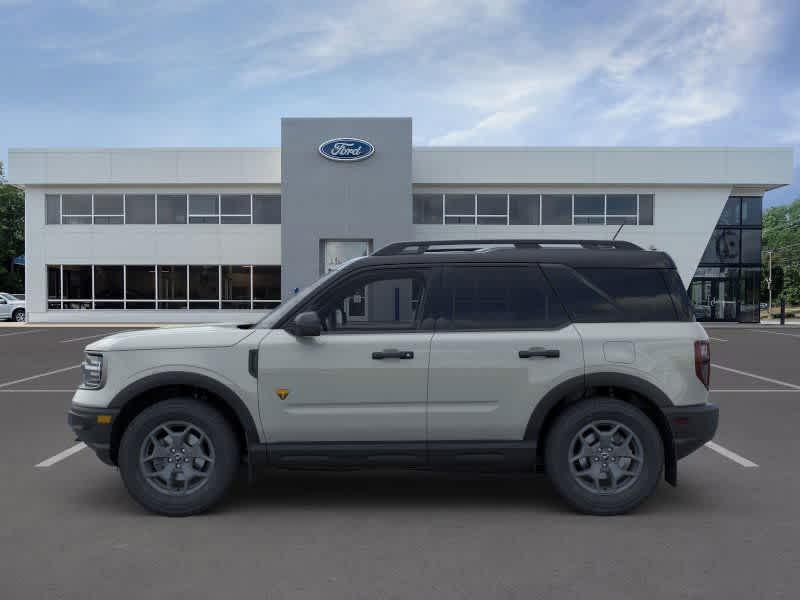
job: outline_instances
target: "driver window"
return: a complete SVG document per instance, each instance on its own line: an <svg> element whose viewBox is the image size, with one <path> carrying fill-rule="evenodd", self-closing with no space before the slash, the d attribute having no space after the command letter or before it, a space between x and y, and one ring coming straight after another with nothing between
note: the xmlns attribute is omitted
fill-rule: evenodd
<svg viewBox="0 0 800 600"><path fill-rule="evenodd" d="M339 286L325 298L317 309L324 331L331 332L366 331L399 331L416 329L420 316L425 286L423 277L419 274L385 272L352 278Z"/></svg>

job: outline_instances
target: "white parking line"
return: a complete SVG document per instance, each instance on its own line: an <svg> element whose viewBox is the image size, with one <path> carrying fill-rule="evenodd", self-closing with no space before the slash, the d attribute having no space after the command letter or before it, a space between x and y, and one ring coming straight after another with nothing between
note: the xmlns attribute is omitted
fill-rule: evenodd
<svg viewBox="0 0 800 600"><path fill-rule="evenodd" d="M731 372L768 382L798 390L800 390L800 385L797 385L779 380L770 378L755 374L731 368L720 365L716 363L712 363L713 368Z"/></svg>
<svg viewBox="0 0 800 600"><path fill-rule="evenodd" d="M0 388L5 388L17 384L25 382L42 377L46 376L60 373L81 367L81 364L71 366L46 372L24 378L6 382L4 383L0 383Z"/></svg>
<svg viewBox="0 0 800 600"><path fill-rule="evenodd" d="M73 455L87 447L85 443L81 442L35 465L38 468L44 468L49 467Z"/></svg>
<svg viewBox="0 0 800 600"><path fill-rule="evenodd" d="M723 342L729 342L727 341L729 340L720 338L709 336L709 339L716 341Z"/></svg>
<svg viewBox="0 0 800 600"><path fill-rule="evenodd" d="M751 468L758 467L757 464L743 457L738 454L727 449L712 441L705 442L705 446L710 449L746 468Z"/></svg>
<svg viewBox="0 0 800 600"><path fill-rule="evenodd" d="M38 329L36 330L28 330L16 332L8 333L4 333L0 334L0 337L2 337L20 335L28 334L37 333L43 332L45 330Z"/></svg>
<svg viewBox="0 0 800 600"><path fill-rule="evenodd" d="M109 333L103 333L105 334L94 335L81 337L62 340L58 341L61 343L67 343L86 340L105 337L113 334Z"/></svg>
<svg viewBox="0 0 800 600"><path fill-rule="evenodd" d="M800 335L774 331L770 330L748 329L747 331L777 335L800 338Z"/></svg>

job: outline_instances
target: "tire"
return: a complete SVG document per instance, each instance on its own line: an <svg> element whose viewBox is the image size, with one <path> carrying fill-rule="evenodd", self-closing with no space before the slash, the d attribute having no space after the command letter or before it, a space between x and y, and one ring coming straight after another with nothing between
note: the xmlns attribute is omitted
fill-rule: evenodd
<svg viewBox="0 0 800 600"><path fill-rule="evenodd" d="M25 310L23 309L15 309L12 315L12 321L17 322L24 322L25 320Z"/></svg>
<svg viewBox="0 0 800 600"><path fill-rule="evenodd" d="M238 471L240 454L239 443L231 425L222 414L207 404L190 398L176 398L160 402L146 409L135 417L124 432L119 446L118 463L123 482L131 496L146 509L164 516L186 516L205 512L221 500L232 484Z"/></svg>
<svg viewBox="0 0 800 600"><path fill-rule="evenodd" d="M562 498L576 510L592 515L613 515L627 513L640 505L652 495L657 487L664 467L664 449L659 431L649 417L636 407L616 399L594 398L576 403L558 417L547 437L545 445L545 466L549 478ZM593 438L597 440L597 444L589 445Z"/></svg>

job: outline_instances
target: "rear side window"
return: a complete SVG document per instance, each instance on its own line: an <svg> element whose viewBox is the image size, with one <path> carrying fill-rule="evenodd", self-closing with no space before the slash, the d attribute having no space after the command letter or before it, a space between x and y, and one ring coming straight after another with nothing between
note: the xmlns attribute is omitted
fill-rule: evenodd
<svg viewBox="0 0 800 600"><path fill-rule="evenodd" d="M549 265L543 268L574 322L620 322L675 321L678 317L667 283L660 270L649 269L585 268L575 270L562 265Z"/></svg>
<svg viewBox="0 0 800 600"><path fill-rule="evenodd" d="M694 321L694 316L687 292L676 270L671 269L667 270L663 270L662 274L667 284L676 311L678 315L678 320L683 321Z"/></svg>
<svg viewBox="0 0 800 600"><path fill-rule="evenodd" d="M437 300L437 311L440 318L436 327L453 330L516 330L557 328L569 322L565 312L538 268L533 266L459 266L445 268L443 285Z"/></svg>

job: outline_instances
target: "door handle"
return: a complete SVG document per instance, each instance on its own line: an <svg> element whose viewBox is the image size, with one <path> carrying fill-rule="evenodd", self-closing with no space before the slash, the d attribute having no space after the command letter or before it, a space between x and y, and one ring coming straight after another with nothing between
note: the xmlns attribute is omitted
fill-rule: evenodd
<svg viewBox="0 0 800 600"><path fill-rule="evenodd" d="M386 349L382 351L377 351L372 353L372 359L376 360L380 360L388 358L401 359L414 359L414 352L410 351L393 349Z"/></svg>
<svg viewBox="0 0 800 600"><path fill-rule="evenodd" d="M533 347L526 350L520 350L518 353L519 358L525 359L537 357L550 358L560 358L560 349L555 349L539 347Z"/></svg>

